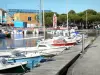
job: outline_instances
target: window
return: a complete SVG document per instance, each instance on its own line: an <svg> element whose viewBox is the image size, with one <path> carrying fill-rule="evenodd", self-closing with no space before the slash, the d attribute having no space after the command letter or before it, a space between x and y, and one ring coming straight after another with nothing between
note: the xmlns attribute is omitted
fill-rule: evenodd
<svg viewBox="0 0 100 75"><path fill-rule="evenodd" d="M31 21L31 17L28 17L28 21Z"/></svg>

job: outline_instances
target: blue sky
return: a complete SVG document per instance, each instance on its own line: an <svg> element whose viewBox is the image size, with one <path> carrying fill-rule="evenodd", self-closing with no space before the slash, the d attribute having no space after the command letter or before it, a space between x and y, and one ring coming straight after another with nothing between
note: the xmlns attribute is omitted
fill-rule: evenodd
<svg viewBox="0 0 100 75"><path fill-rule="evenodd" d="M76 12L80 12L85 10L88 9L93 9L97 11L98 12L100 12L100 1L98 0L44 0L44 9L47 10L51 10L55 12L61 13L65 13L70 10L75 10ZM39 1L41 0L0 0L0 8L7 9L38 9L39 11Z"/></svg>

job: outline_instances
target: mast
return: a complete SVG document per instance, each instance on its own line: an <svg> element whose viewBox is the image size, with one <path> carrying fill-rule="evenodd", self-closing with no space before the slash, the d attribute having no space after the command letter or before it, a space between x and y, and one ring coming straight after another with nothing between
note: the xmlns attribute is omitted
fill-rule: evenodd
<svg viewBox="0 0 100 75"><path fill-rule="evenodd" d="M67 13L67 31L68 29L68 11Z"/></svg>
<svg viewBox="0 0 100 75"><path fill-rule="evenodd" d="M44 0L42 0L42 8L43 14L42 12L43 18L43 22L42 22L44 33L44 41L45 39L45 24L44 13L44 3L43 5L44 1L43 3Z"/></svg>
<svg viewBox="0 0 100 75"><path fill-rule="evenodd" d="M67 31L68 29L68 11L67 13Z"/></svg>
<svg viewBox="0 0 100 75"><path fill-rule="evenodd" d="M68 4L67 6L66 11L67 9L67 25L68 35L69 37L69 31L68 27L69 29L68 23ZM66 0L67 4L66 2L67 5L68 3L68 0Z"/></svg>
<svg viewBox="0 0 100 75"><path fill-rule="evenodd" d="M42 1L40 0L40 5L39 16L39 21L41 27L42 25L42 7L41 7L42 5Z"/></svg>

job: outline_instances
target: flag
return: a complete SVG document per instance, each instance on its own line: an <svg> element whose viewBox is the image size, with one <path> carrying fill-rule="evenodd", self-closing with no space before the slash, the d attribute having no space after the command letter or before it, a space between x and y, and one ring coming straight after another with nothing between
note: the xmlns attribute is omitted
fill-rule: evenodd
<svg viewBox="0 0 100 75"><path fill-rule="evenodd" d="M57 28L57 17L55 13L54 12L53 19L53 28Z"/></svg>

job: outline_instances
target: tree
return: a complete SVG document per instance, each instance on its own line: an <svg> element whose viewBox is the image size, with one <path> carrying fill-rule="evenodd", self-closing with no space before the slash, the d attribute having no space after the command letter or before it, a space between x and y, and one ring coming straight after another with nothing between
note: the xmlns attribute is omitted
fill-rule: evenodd
<svg viewBox="0 0 100 75"><path fill-rule="evenodd" d="M81 26L84 25L85 27L86 23L86 11L87 13L87 24L90 25L91 25L95 22L100 22L100 12L95 12L97 11L90 9L88 9L82 12L78 13L77 14L74 10L70 10L68 13L68 19L69 23L73 23ZM53 26L53 17L54 13L56 14L57 18L57 25L64 24L66 24L67 20L67 14L62 13L64 14L57 14L56 12L47 12L49 13L46 12L44 13L45 17L45 25L48 26ZM38 16L37 14L37 18L38 20Z"/></svg>
<svg viewBox="0 0 100 75"><path fill-rule="evenodd" d="M48 27L53 26L53 17L54 13L55 13L57 17L60 15L55 12L46 12L44 13L45 19L45 25Z"/></svg>
<svg viewBox="0 0 100 75"><path fill-rule="evenodd" d="M81 17L84 16L84 12L81 12L79 13L76 14Z"/></svg>
<svg viewBox="0 0 100 75"><path fill-rule="evenodd" d="M77 13L73 10L71 10L67 13L70 14L75 14Z"/></svg>
<svg viewBox="0 0 100 75"><path fill-rule="evenodd" d="M61 24L65 24L67 20L67 15L66 14L62 14L58 16L58 24L60 25Z"/></svg>
<svg viewBox="0 0 100 75"><path fill-rule="evenodd" d="M91 15L96 15L98 13L96 11L91 9L88 9L86 10L82 13L86 14L86 12Z"/></svg>
<svg viewBox="0 0 100 75"><path fill-rule="evenodd" d="M45 19L45 23L46 27L51 27L53 22L52 17L46 17Z"/></svg>

